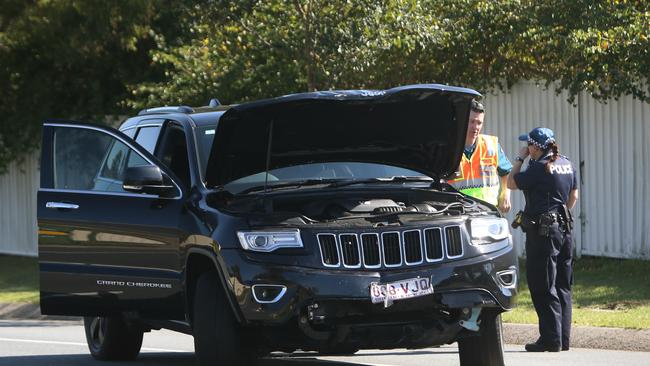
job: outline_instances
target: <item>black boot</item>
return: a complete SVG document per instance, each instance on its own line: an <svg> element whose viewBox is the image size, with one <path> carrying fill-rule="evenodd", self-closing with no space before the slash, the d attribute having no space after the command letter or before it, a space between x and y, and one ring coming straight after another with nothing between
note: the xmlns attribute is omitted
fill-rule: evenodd
<svg viewBox="0 0 650 366"><path fill-rule="evenodd" d="M526 351L531 352L558 352L562 349L560 345L555 345L545 344L539 341L536 341L538 342L526 344L525 347Z"/></svg>

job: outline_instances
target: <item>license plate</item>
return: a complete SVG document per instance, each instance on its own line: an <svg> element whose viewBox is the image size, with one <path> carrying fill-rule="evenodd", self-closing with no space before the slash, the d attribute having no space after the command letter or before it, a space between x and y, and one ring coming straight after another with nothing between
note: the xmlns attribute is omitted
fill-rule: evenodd
<svg viewBox="0 0 650 366"><path fill-rule="evenodd" d="M433 294L434 290L429 277L418 278L410 279L383 284L377 283L371 283L370 290L370 294L372 303L377 303L412 298L426 295Z"/></svg>

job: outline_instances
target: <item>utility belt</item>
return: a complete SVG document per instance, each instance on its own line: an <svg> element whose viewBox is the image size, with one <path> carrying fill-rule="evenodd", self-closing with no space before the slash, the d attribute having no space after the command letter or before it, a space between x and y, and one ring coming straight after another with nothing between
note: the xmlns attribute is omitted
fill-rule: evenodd
<svg viewBox="0 0 650 366"><path fill-rule="evenodd" d="M521 210L517 213L513 222L511 225L515 229L519 227L526 233L531 232L537 232L539 236L545 237L549 237L554 230L560 230L566 233L571 231L573 227L573 218L569 210L565 205L561 210L557 212L553 211L540 214L538 217L531 217L527 215Z"/></svg>

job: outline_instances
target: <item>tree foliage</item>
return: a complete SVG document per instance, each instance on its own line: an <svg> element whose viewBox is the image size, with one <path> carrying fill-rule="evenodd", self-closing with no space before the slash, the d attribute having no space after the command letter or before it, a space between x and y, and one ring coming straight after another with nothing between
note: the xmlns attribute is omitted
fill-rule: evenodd
<svg viewBox="0 0 650 366"><path fill-rule="evenodd" d="M161 79L163 71L151 63L149 51L156 46L153 37L152 27L160 16L151 0L80 1L68 0L34 1L16 0L4 0L0 12L0 173L5 170L9 162L31 151L39 145L41 125L45 118L74 118L90 121L102 120L106 115L123 113L127 110L123 103L129 92L125 83L156 79Z"/></svg>
<svg viewBox="0 0 650 366"><path fill-rule="evenodd" d="M299 91L345 88L378 87L391 84L391 76L381 69L387 65L401 67L407 55L432 43L438 32L436 19L425 11L420 2L404 0L388 1L361 0L357 1L341 0L271 0L265 1L248 0L239 2L221 1L208 1L195 6L186 13L190 29L194 36L187 44L176 48L163 45L154 54L154 60L168 67L168 79L161 82L134 85L131 105L138 107L160 103L202 103L215 96L227 102L235 102Z"/></svg>
<svg viewBox="0 0 650 366"><path fill-rule="evenodd" d="M567 89L572 99L582 90L586 90L595 98L603 100L629 94L647 102L650 98L650 90L648 82L650 78L650 2L643 0L575 0L570 2L559 0L548 0L541 2L535 2L530 5L531 25L523 36L527 38L533 46L531 54L538 60L537 64L540 71L537 76L540 80L558 81L558 90Z"/></svg>
<svg viewBox="0 0 650 366"><path fill-rule="evenodd" d="M167 80L133 86L134 96L129 102L134 106L165 103L203 103L215 95L230 102L307 90L345 88L383 88L407 83L436 82L473 87L483 91L508 88L518 80L527 79L557 85L559 91L568 89L571 101L582 89L603 100L629 94L648 101L650 7L646 1L610 0L543 1L437 0L421 1L409 0L357 1L335 0L248 0L239 2L209 1L196 6L186 13L193 36L191 41L179 47L160 47L153 59L168 68Z"/></svg>
<svg viewBox="0 0 650 366"><path fill-rule="evenodd" d="M571 100L584 89L601 101L627 94L650 101L648 78L650 71L650 3L645 0L306 0L210 0L171 2L151 0L80 1L70 0L31 1L7 0L0 10L0 116L0 166L36 145L41 120L45 117L89 117L126 112L133 109L168 104L200 105L215 97L228 104L300 91L353 88L385 88L403 84L433 82L473 87L483 92L507 88L519 80L535 80L568 91Z"/></svg>

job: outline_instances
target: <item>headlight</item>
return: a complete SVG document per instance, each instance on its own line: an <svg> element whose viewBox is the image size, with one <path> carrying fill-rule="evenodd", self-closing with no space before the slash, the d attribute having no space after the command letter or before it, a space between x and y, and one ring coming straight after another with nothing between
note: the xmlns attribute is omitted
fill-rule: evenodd
<svg viewBox="0 0 650 366"><path fill-rule="evenodd" d="M252 231L248 232L244 231L238 231L238 238L243 249L248 250L262 252L271 252L277 249L284 248L302 248L303 246L301 239L299 229L294 230L278 231Z"/></svg>
<svg viewBox="0 0 650 366"><path fill-rule="evenodd" d="M470 227L473 244L488 244L493 242L502 240L507 238L509 234L508 221L502 218L492 218L488 219L482 218L484 219L473 219L470 223Z"/></svg>

